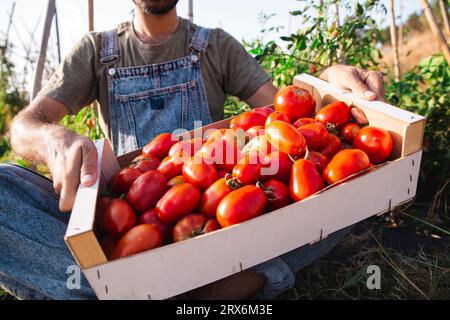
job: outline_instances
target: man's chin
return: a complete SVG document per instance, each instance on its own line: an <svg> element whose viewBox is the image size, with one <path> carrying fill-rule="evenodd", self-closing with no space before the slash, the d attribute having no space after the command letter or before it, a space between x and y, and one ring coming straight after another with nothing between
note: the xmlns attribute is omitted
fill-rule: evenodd
<svg viewBox="0 0 450 320"><path fill-rule="evenodd" d="M177 4L178 0L138 0L135 2L137 6L147 14L158 15L162 15L166 14L172 10Z"/></svg>

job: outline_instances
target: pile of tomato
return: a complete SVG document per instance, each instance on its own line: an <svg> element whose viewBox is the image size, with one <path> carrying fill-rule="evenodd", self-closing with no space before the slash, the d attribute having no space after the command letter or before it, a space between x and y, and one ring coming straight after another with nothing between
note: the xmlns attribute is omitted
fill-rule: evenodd
<svg viewBox="0 0 450 320"><path fill-rule="evenodd" d="M197 137L181 140L169 133L160 134L143 148L142 154L116 175L110 185L111 195L99 197L97 208L97 225L103 237L102 246L109 259L115 259L158 247L164 244L181 241L240 223L266 213L305 199L327 187L332 186L352 178L376 165L387 161L392 151L393 141L390 133L383 129L370 126L363 112L340 101L328 104L315 113L316 101L308 91L295 86L289 86L279 90L274 101L274 107L256 108L233 118L229 128L210 130Z"/></svg>

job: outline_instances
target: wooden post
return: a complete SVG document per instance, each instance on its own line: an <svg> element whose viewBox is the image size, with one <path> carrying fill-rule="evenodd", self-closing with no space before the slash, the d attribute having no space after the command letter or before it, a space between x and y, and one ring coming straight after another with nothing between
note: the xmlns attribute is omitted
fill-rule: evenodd
<svg viewBox="0 0 450 320"><path fill-rule="evenodd" d="M445 39L444 35L438 25L435 17L431 10L430 6L427 0L421 0L422 7L429 25L433 33L439 42L441 47L441 49L448 64L450 65L450 49L448 44Z"/></svg>
<svg viewBox="0 0 450 320"><path fill-rule="evenodd" d="M439 0L440 9L444 26L445 31L448 37L449 36L450 38L450 26L448 14L446 2L443 0Z"/></svg>
<svg viewBox="0 0 450 320"><path fill-rule="evenodd" d="M61 63L61 55L60 42L59 25L58 19L58 15L56 7L55 8L55 25L56 33L57 49L58 59L58 63Z"/></svg>
<svg viewBox="0 0 450 320"><path fill-rule="evenodd" d="M191 22L193 22L193 0L189 0L188 5L188 17Z"/></svg>
<svg viewBox="0 0 450 320"><path fill-rule="evenodd" d="M41 87L42 78L45 64L46 54L47 48L53 17L55 13L55 0L48 0L47 10L41 42L41 45L38 59L35 71L31 99L34 99L38 92L40 91Z"/></svg>
<svg viewBox="0 0 450 320"><path fill-rule="evenodd" d="M393 54L393 63L395 79L397 81L399 81L401 76L400 71L399 53L398 48L397 30L396 26L394 8L394 2L395 1L391 0L389 2L390 6L389 10L390 26L390 31L391 43Z"/></svg>
<svg viewBox="0 0 450 320"><path fill-rule="evenodd" d="M93 0L88 0L88 31L93 31L94 29L94 11Z"/></svg>
<svg viewBox="0 0 450 320"><path fill-rule="evenodd" d="M339 8L339 4L338 0L337 0L334 2L334 6L335 24L336 28L339 28L340 26L340 17ZM345 63L342 54L342 52L340 44L338 44L339 46L337 50L337 57L338 63L342 64Z"/></svg>

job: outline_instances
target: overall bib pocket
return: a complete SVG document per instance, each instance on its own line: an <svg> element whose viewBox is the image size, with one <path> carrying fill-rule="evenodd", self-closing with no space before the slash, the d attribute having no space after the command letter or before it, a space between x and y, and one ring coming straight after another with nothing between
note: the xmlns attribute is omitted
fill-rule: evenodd
<svg viewBox="0 0 450 320"><path fill-rule="evenodd" d="M191 130L193 126L193 121L201 118L200 110L198 106L198 96L197 87L194 80L182 84L135 93L128 95L120 95L116 97L120 101L122 116L120 120L122 129L121 135L124 135L124 139L135 148L141 148L158 134L165 132L172 132L175 128L173 127L174 123L181 124L181 128Z"/></svg>

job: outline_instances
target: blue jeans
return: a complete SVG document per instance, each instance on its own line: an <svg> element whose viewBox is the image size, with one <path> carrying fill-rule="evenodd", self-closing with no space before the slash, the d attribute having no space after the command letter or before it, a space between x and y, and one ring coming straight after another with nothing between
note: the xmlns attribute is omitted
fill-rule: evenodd
<svg viewBox="0 0 450 320"><path fill-rule="evenodd" d="M82 277L80 289L68 289L66 284L68 277L67 268L76 264L64 241L64 237L69 217L69 213L63 213L58 210L58 196L54 193L52 181L32 171L15 166L0 164L0 286L20 299L96 299L95 294L84 277ZM309 264L326 253L348 232L348 228L334 233L325 239L314 244L304 246L254 267L256 271L265 275L267 279L266 285L258 294L258 298L265 299L270 299L293 286L295 282L295 272Z"/></svg>

